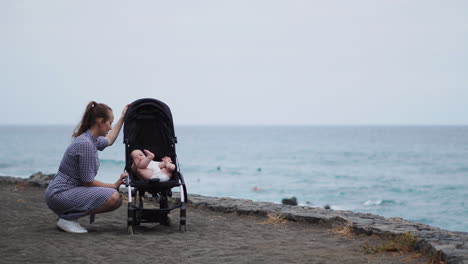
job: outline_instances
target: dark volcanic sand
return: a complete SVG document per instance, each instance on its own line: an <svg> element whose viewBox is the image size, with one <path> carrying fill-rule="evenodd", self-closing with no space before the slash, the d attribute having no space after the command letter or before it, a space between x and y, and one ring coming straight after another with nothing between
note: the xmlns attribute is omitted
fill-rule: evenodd
<svg viewBox="0 0 468 264"><path fill-rule="evenodd" d="M133 236L127 234L126 221L126 204L114 212L98 215L94 224L88 225L88 218L81 218L79 222L89 230L88 234L72 234L61 231L56 226L56 217L47 207L43 197L44 189L21 184L0 184L0 189L3 199L0 204L1 239L0 246L0 263L171 263L344 263L428 263L428 259L414 253L392 253L366 254L363 249L364 242L379 243L381 239L364 236L346 237L333 232L325 227L303 223L290 222L270 224L265 223L266 217L242 216L232 213L220 213L188 206L187 233L180 233L178 226L178 210L173 211L172 216L175 223L171 227L161 226L157 224L144 224L137 227Z"/></svg>

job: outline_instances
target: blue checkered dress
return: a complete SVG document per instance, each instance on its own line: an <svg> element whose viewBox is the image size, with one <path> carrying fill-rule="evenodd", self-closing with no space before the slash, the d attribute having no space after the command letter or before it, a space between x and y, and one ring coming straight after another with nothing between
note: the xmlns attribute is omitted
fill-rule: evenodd
<svg viewBox="0 0 468 264"><path fill-rule="evenodd" d="M100 187L87 187L83 186L82 182L92 182L98 172L99 166L98 150L101 151L108 146L108 140L104 137L95 138L89 130L75 138L65 152L57 174L46 190L45 195L48 207L53 211L61 218L68 220L75 220L102 206L104 203L116 190L112 188Z"/></svg>

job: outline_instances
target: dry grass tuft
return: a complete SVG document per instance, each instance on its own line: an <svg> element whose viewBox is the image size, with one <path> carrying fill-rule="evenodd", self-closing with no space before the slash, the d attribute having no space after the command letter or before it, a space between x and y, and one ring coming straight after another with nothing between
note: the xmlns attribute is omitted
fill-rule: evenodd
<svg viewBox="0 0 468 264"><path fill-rule="evenodd" d="M426 257L422 254L417 252L409 252L407 257L401 260L405 263L411 262L415 262L418 261L418 263L423 263L422 260ZM442 263L429 261L430 262L426 262L426 264L444 264L446 263Z"/></svg>
<svg viewBox="0 0 468 264"><path fill-rule="evenodd" d="M267 217L268 218L264 221L260 223L263 224L285 224L287 221L288 220L284 217L280 215L276 215L268 214Z"/></svg>
<svg viewBox="0 0 468 264"><path fill-rule="evenodd" d="M355 235L351 227L349 226L340 226L332 228L332 232L339 235L350 238L351 237L355 236Z"/></svg>
<svg viewBox="0 0 468 264"><path fill-rule="evenodd" d="M409 231L404 233L400 234L386 240L382 243L377 245L370 245L369 243L365 243L364 248L365 252L369 254L379 253L384 252L403 252L408 253L414 251L414 247L416 243L416 239Z"/></svg>

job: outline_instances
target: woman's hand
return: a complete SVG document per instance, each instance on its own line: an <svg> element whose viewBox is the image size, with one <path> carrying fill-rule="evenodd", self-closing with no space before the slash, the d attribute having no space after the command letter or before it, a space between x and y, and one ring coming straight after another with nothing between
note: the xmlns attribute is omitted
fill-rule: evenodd
<svg viewBox="0 0 468 264"><path fill-rule="evenodd" d="M125 180L125 178L129 176L130 175L126 172L125 172L123 173L122 173L119 179L114 183L115 189L118 189L120 185L124 184Z"/></svg>
<svg viewBox="0 0 468 264"><path fill-rule="evenodd" d="M121 115L122 118L125 116L126 112L128 109L130 105L131 104L127 104L123 109Z"/></svg>

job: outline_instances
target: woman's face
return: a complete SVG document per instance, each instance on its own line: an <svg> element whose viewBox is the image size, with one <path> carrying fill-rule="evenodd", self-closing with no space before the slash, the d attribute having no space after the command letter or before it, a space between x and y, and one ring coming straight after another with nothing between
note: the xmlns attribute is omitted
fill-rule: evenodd
<svg viewBox="0 0 468 264"><path fill-rule="evenodd" d="M109 118L105 122L103 118L100 118L98 121L99 135L102 136L106 136L111 129L112 129L112 125L114 118L113 112L111 111L109 111Z"/></svg>

